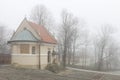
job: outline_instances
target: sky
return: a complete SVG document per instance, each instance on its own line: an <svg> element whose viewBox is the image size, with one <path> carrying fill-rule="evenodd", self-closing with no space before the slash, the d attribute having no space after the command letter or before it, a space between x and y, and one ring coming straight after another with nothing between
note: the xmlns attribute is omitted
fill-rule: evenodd
<svg viewBox="0 0 120 80"><path fill-rule="evenodd" d="M55 20L59 22L60 14L63 9L66 9L71 12L76 16L77 16L87 24L88 29L92 30L90 31L95 31L96 27L98 30L100 26L104 24L109 24L113 26L116 30L117 34L117 37L120 36L120 0L0 0L0 24L4 24L6 27L7 28L14 30L16 30L19 25L26 15L28 18L31 12L31 11L35 5L41 4L46 6L50 12L51 12L55 19Z"/></svg>

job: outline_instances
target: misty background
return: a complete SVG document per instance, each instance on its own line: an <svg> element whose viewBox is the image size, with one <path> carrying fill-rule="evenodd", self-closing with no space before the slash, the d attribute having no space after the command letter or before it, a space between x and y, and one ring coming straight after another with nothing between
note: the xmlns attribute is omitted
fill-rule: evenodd
<svg viewBox="0 0 120 80"><path fill-rule="evenodd" d="M75 65L75 67L85 68L86 69L105 70L116 69L120 69L120 64L119 66L120 60L119 61L120 51L120 37L119 39L120 31L120 22L119 24L120 18L120 1L116 0L43 0L14 0L8 1L10 0L3 0L5 1L0 1L0 28L1 40L0 44L1 48L0 48L2 52L1 53L10 53L9 50L7 43L7 42L25 17L29 20L41 25L44 25L55 37L58 41L58 49L57 51L60 57L60 61L64 66L69 65ZM41 13L39 12L43 12L43 18L39 19L37 19L36 14L37 16ZM7 47L6 49L8 49L7 52L5 52L5 47Z"/></svg>

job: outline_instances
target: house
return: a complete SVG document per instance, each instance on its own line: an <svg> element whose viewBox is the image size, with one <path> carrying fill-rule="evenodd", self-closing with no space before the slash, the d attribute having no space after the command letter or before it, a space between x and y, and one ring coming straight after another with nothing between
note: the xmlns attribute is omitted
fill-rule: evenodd
<svg viewBox="0 0 120 80"><path fill-rule="evenodd" d="M13 35L9 42L8 43L10 44L11 48L11 54L12 58L11 59L11 63L20 67L31 68L37 68L44 69L47 65L48 64L55 62L57 59L55 51L57 45L57 41L56 40L49 32L44 26L41 26L29 21L25 18L21 23L16 31Z"/></svg>

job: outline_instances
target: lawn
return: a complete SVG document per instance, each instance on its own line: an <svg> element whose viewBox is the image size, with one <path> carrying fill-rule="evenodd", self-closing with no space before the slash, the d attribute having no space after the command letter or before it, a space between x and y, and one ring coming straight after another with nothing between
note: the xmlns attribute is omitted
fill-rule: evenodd
<svg viewBox="0 0 120 80"><path fill-rule="evenodd" d="M51 72L46 70L42 70L28 69L19 68L15 68L11 66L0 66L0 80L120 80L120 76L118 75L103 74L92 72L77 71L73 70L69 70L63 71L59 73L55 74L57 73L53 73Z"/></svg>

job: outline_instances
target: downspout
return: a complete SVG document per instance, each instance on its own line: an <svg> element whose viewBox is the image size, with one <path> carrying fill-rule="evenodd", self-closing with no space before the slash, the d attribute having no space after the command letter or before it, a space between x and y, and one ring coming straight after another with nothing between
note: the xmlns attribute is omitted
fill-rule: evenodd
<svg viewBox="0 0 120 80"><path fill-rule="evenodd" d="M39 69L41 69L41 65L40 64L41 64L40 59L41 50L41 46L39 42L39 66L38 65Z"/></svg>

